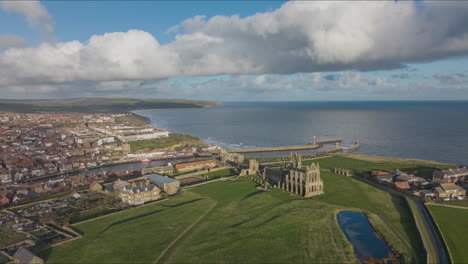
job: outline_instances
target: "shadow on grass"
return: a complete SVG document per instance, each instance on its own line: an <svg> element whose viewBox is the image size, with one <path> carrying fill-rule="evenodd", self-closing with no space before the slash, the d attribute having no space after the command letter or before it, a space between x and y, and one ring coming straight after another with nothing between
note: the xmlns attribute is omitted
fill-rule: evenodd
<svg viewBox="0 0 468 264"><path fill-rule="evenodd" d="M166 207L166 209L153 210L153 211L120 220L112 223L100 232L99 232L95 238L90 240L87 244L91 244L92 243L101 237L107 231L113 227L123 224L126 224L132 221L137 220L142 218L160 213L166 211L170 209L175 208L189 204L191 204L204 199L200 198L196 198L198 199L194 199L171 205L160 204L160 206ZM53 248L49 248L38 253L39 256L47 261L48 257L52 254ZM76 229L73 229L82 235L84 235L84 233Z"/></svg>
<svg viewBox="0 0 468 264"><path fill-rule="evenodd" d="M114 222L107 226L107 227L97 234L96 238L89 241L89 243L93 243L96 239L100 238L103 234L111 228L122 224L125 224L132 221L136 220L152 215L162 212L166 211L168 209L163 209L165 210L154 210L154 211L132 217L131 217ZM170 208L174 208L188 204L190 204L203 199L199 198L183 202L173 205L167 205L161 204L161 206Z"/></svg>
<svg viewBox="0 0 468 264"><path fill-rule="evenodd" d="M111 228L118 225L127 223L141 218L159 213L164 211L166 210L156 210L151 212L150 212L136 216L124 219L113 223L108 226L103 230L100 233L99 231L99 236Z"/></svg>
<svg viewBox="0 0 468 264"><path fill-rule="evenodd" d="M265 225L283 216L287 215L287 214L292 212L296 210L292 208L288 210L285 212L280 213L282 214L277 214L271 217L265 221L255 226L257 228Z"/></svg>
<svg viewBox="0 0 468 264"><path fill-rule="evenodd" d="M265 191L258 190L257 191L250 193L242 198L241 201L242 201L249 198L250 197L251 197L264 192Z"/></svg>
<svg viewBox="0 0 468 264"><path fill-rule="evenodd" d="M160 204L160 206L165 207L174 208L188 204L190 204L204 199L200 198L196 198L198 199L194 199L187 201L183 202L173 205Z"/></svg>
<svg viewBox="0 0 468 264"><path fill-rule="evenodd" d="M48 258L52 252L53 248L49 248L49 249L44 250L37 253L37 255L41 258L45 260L48 259Z"/></svg>
<svg viewBox="0 0 468 264"><path fill-rule="evenodd" d="M250 218L249 216L249 218L228 226L230 228L235 228L247 223L248 223L254 220L259 216L266 212L270 211L280 206L288 203L294 200L290 200L288 201L283 201L275 203L271 205L266 206L263 208L259 210L255 210L257 213L253 215L252 212L245 211L241 214L237 214L233 216L231 214L230 218L245 215L252 215ZM270 219L261 224L257 225L257 227L267 223L275 219L276 218L274 215L273 219ZM285 212L281 212L283 215L288 213L294 210L295 209L290 209ZM280 215L276 216L279 217Z"/></svg>
<svg viewBox="0 0 468 264"><path fill-rule="evenodd" d="M400 222L403 227L404 231L409 238L409 242L414 251L417 255L417 257L420 263L424 262L426 255L424 247L419 232L415 223L409 207L404 198L395 195L391 195L394 206L400 214ZM412 263L416 262L415 259L409 260L404 259L402 263Z"/></svg>

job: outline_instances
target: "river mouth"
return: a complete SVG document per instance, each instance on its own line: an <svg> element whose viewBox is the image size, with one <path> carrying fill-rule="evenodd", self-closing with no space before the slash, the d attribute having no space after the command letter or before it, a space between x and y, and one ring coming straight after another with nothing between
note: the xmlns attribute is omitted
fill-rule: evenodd
<svg viewBox="0 0 468 264"><path fill-rule="evenodd" d="M337 215L338 223L346 237L353 245L355 253L361 263L400 263L398 256L391 249L380 235L376 233L364 213L355 211L340 211Z"/></svg>

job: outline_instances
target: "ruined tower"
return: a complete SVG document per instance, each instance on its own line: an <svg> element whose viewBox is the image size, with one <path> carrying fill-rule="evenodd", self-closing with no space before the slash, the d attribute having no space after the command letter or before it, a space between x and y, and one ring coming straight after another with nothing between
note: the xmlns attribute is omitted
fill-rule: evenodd
<svg viewBox="0 0 468 264"><path fill-rule="evenodd" d="M296 153L292 153L290 163L284 170L277 170L265 168L263 178L273 182L285 190L304 197L310 197L315 195L324 194L324 186L320 176L320 169L318 164L313 163L309 166L302 168L302 156Z"/></svg>

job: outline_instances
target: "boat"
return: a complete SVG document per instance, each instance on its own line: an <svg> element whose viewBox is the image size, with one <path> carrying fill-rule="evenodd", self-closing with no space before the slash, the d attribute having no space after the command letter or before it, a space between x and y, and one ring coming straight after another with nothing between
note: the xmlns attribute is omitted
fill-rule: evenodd
<svg viewBox="0 0 468 264"><path fill-rule="evenodd" d="M143 159L139 161L142 163L148 163L152 161L149 159Z"/></svg>

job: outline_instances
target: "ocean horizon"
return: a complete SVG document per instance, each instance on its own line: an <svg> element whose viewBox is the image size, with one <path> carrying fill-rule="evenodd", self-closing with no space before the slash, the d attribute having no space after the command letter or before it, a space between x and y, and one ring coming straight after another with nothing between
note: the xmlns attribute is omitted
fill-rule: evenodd
<svg viewBox="0 0 468 264"><path fill-rule="evenodd" d="M361 148L354 153L380 156L423 159L459 164L467 164L468 152L464 144L468 139L468 101L339 101L249 102L224 102L219 106L207 108L173 109L159 109L137 110L132 112L149 118L152 126L165 128L171 131L195 135L209 143L216 144L228 149L238 149L272 147L307 144L316 136L318 140L344 138L343 146L350 146L359 140ZM301 151L301 153L311 153L316 151ZM251 155L271 155L266 153Z"/></svg>

